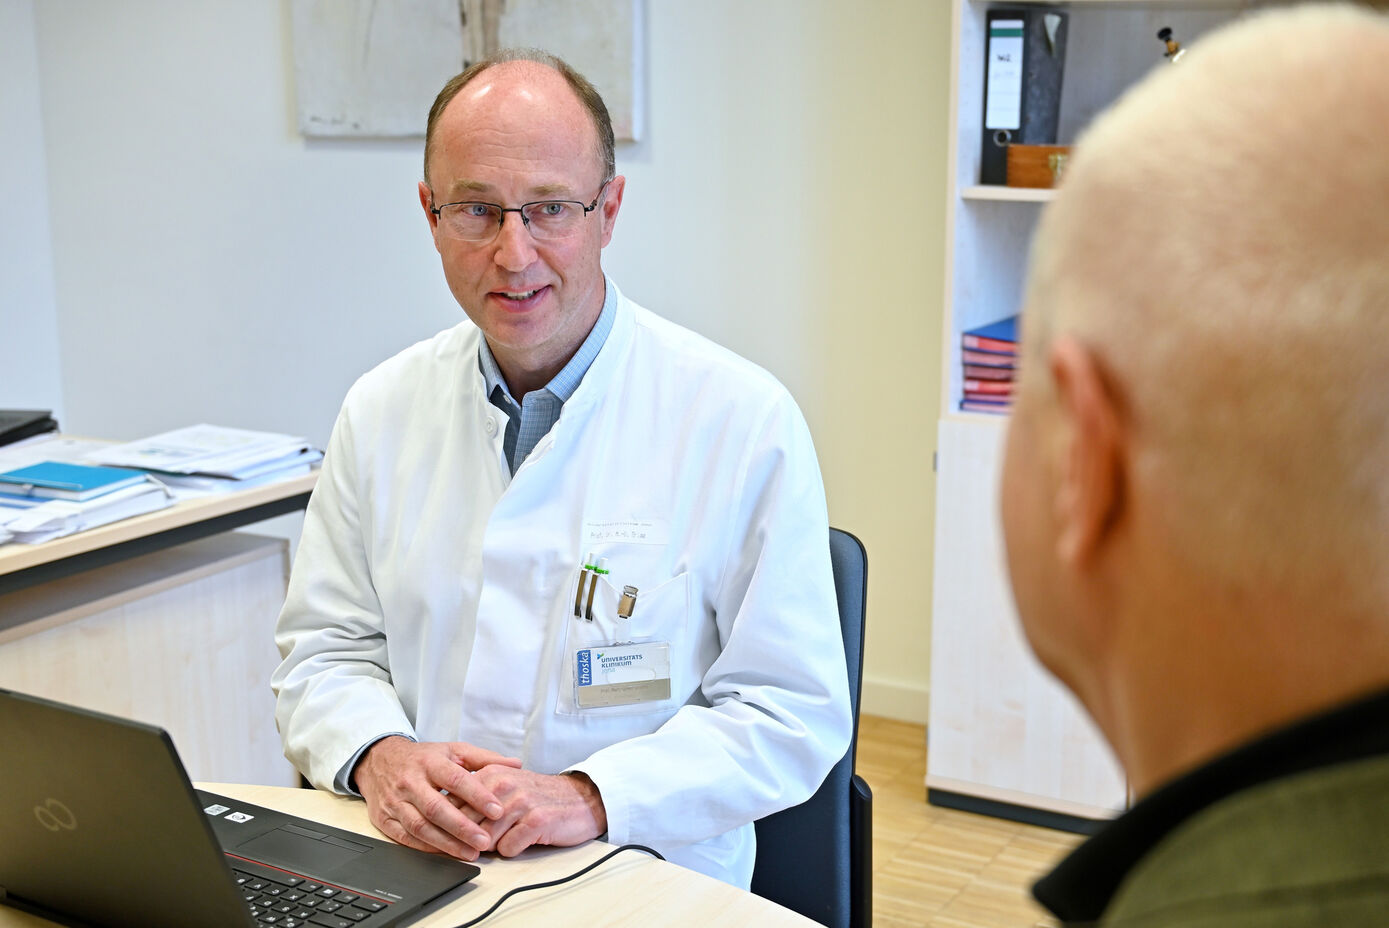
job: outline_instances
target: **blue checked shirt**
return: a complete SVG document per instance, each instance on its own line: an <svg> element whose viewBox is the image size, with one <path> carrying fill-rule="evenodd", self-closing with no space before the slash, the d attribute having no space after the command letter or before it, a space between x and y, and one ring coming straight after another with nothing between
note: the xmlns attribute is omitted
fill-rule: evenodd
<svg viewBox="0 0 1389 928"><path fill-rule="evenodd" d="M490 402L508 415L509 421L504 438L504 449L512 475L538 442L558 420L563 404L574 392L604 344L612 328L616 310L616 290L605 282L605 300L598 320L576 353L544 388L525 394L518 410L484 337L480 340L479 360ZM337 773L336 784L340 791L356 796L360 796L350 775L373 741L361 748ZM403 732L394 732L408 738L414 738Z"/></svg>
<svg viewBox="0 0 1389 928"><path fill-rule="evenodd" d="M600 315L589 334L572 358L545 387L525 394L517 406L484 337L479 344L479 363L490 402L508 415L508 423L504 437L504 450L510 471L513 475L538 442L553 426L560 416L563 404L574 392L604 344L611 330L615 315L616 290L605 283L605 299Z"/></svg>

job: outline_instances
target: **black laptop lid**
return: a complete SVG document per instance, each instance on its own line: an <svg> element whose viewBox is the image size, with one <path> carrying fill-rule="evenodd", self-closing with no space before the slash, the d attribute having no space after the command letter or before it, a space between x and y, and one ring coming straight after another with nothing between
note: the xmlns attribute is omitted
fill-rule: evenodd
<svg viewBox="0 0 1389 928"><path fill-rule="evenodd" d="M246 928L251 922L210 827L166 733L158 728L0 689L0 740L6 755L0 769L0 891L5 902L69 924L88 923L116 928L187 928L190 912L200 913L196 924L210 928Z"/></svg>

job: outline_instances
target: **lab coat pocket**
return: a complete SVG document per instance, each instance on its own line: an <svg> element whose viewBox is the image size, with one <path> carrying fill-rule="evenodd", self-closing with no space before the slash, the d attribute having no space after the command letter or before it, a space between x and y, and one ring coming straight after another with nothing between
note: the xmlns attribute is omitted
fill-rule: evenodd
<svg viewBox="0 0 1389 928"><path fill-rule="evenodd" d="M568 602L579 601L582 617L565 615L566 634L556 709L558 715L606 718L672 713L682 703L683 649L689 647L685 633L689 608L690 574L682 573L653 588L640 590L627 619L618 616L623 591L601 575L588 575L592 584L591 610L588 586L572 591ZM581 672L580 663L614 646L648 645L649 657L668 657L669 691L665 698L647 698L628 704L582 708L576 695L576 678ZM658 646L663 644L669 647L663 653ZM580 659L580 651L590 652Z"/></svg>

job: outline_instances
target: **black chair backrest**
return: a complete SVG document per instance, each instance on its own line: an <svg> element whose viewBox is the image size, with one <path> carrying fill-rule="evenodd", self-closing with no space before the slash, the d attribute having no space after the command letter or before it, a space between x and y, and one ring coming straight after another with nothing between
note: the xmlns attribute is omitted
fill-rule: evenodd
<svg viewBox="0 0 1389 928"><path fill-rule="evenodd" d="M867 867L871 857L867 844L872 832L867 822L856 828L855 802L859 803L858 816L865 815L870 796L866 784L854 776L862 669L865 616L867 556L861 541L851 534L831 527L829 535L830 552L844 642L853 719L853 736L845 756L834 766L817 792L808 801L755 822L758 851L751 886L753 892L833 928L867 924L869 911Z"/></svg>

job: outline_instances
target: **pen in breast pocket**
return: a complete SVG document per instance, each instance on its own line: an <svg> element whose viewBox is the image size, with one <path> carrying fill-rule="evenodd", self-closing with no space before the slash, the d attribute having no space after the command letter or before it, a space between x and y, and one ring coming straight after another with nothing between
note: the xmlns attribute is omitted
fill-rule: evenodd
<svg viewBox="0 0 1389 928"><path fill-rule="evenodd" d="M594 567L594 554L590 552L580 570L573 611L574 618L583 618L584 593L586 581L593 579L591 573Z"/></svg>
<svg viewBox="0 0 1389 928"><path fill-rule="evenodd" d="M593 622L593 603L599 576L605 575L609 572L606 568L607 558L599 558L597 563L592 569L586 603L585 617L588 621Z"/></svg>

